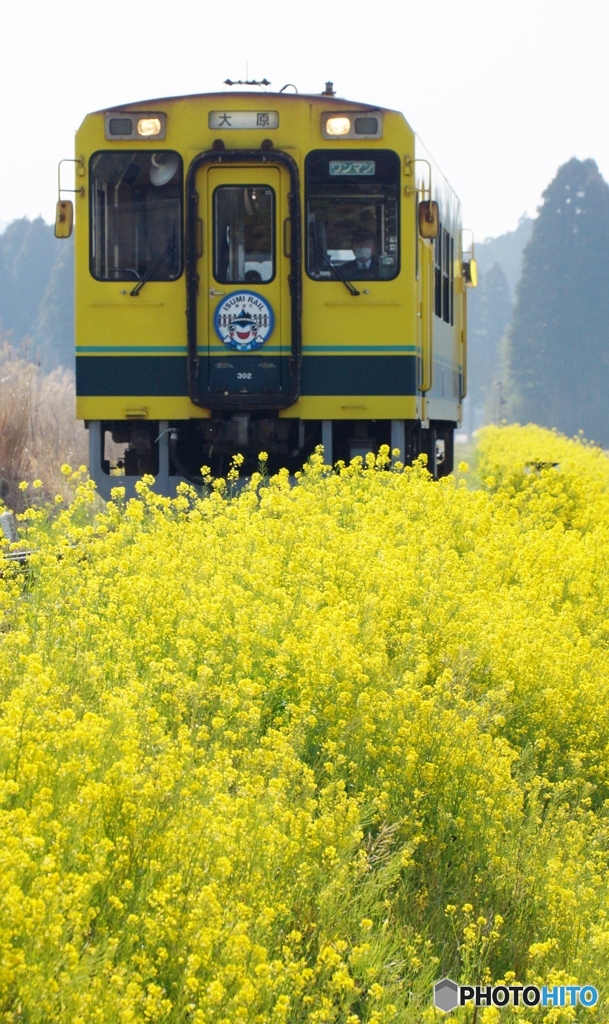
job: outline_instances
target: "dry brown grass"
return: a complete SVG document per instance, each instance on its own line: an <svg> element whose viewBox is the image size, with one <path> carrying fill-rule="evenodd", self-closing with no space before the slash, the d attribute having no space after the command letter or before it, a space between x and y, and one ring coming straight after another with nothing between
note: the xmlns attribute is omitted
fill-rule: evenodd
<svg viewBox="0 0 609 1024"><path fill-rule="evenodd" d="M40 479L43 486L39 494L49 497L61 492L66 485L59 469L64 462L75 467L88 462L87 435L82 422L75 419L75 383L73 373L65 369L58 369L45 373L25 355L20 355L5 341L0 348L0 486L3 499L9 507L18 510L22 508L26 500L19 488L19 481Z"/></svg>

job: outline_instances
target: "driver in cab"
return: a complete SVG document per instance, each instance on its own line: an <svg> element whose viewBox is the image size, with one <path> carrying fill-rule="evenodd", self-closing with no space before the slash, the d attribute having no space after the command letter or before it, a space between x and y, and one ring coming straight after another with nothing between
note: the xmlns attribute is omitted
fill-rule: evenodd
<svg viewBox="0 0 609 1024"><path fill-rule="evenodd" d="M341 271L348 280L379 279L379 271L378 248L375 234L371 230L359 229L353 233L351 243L355 259L347 262L340 267Z"/></svg>

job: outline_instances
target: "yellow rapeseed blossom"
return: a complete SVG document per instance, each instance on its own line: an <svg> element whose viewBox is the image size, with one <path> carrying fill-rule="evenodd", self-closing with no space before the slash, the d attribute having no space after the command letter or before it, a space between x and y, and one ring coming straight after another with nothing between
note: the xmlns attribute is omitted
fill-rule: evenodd
<svg viewBox="0 0 609 1024"><path fill-rule="evenodd" d="M185 484L174 500L157 496L143 480L133 501L117 486L103 510L82 469L61 468L77 495L69 506L37 504L20 516L23 546L33 551L26 566L7 561L0 579L0 1019L7 1024L275 1024L390 1024L435 1020L430 986L445 974L469 984L507 980L596 985L601 993L595 1020L607 1021L609 934L609 461L598 448L534 427L486 429L478 444L475 485L432 480L422 459L411 468L391 461L391 451L330 469L319 449L294 483L284 472L268 479L262 470L239 490L235 458L227 481L209 481L204 498ZM491 1010L481 1020L507 1020L513 1012Z"/></svg>

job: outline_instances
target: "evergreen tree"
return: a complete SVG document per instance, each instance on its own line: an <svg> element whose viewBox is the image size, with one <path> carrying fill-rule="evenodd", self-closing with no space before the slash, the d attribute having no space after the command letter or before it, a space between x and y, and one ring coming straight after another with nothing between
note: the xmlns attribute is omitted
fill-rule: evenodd
<svg viewBox="0 0 609 1024"><path fill-rule="evenodd" d="M48 281L51 267L56 255L56 243L52 229L40 217L33 221L22 218L11 223L0 237L0 323L4 331L11 332L14 342L18 343L26 336L31 334Z"/></svg>
<svg viewBox="0 0 609 1024"><path fill-rule="evenodd" d="M501 374L501 342L510 322L512 307L506 275L497 262L485 273L480 276L478 288L468 292L468 399L471 404L471 428L475 429L482 424L492 405L493 386Z"/></svg>
<svg viewBox="0 0 609 1024"><path fill-rule="evenodd" d="M476 243L475 254L479 272L484 274L496 263L500 265L505 275L508 285L510 296L513 303L517 285L521 275L523 252L530 239L534 221L525 214L520 219L516 229L493 238L487 238L482 242Z"/></svg>
<svg viewBox="0 0 609 1024"><path fill-rule="evenodd" d="M560 168L555 178L545 191L530 241L524 252L523 273L517 292L516 304L508 342L508 382L513 419L554 427L570 435L582 428L587 437L609 446L609 416L607 410L609 387L609 187L602 178L594 161L572 159Z"/></svg>
<svg viewBox="0 0 609 1024"><path fill-rule="evenodd" d="M32 334L35 351L45 369L52 369L59 365L71 369L75 368L74 333L74 239L58 240L46 288L41 300L38 314L32 328Z"/></svg>
<svg viewBox="0 0 609 1024"><path fill-rule="evenodd" d="M47 370L59 365L74 367L74 240L56 240L52 227L39 218L33 221L23 218L11 223L0 236L0 329L8 334L14 347L19 348L27 340L29 357L40 359Z"/></svg>

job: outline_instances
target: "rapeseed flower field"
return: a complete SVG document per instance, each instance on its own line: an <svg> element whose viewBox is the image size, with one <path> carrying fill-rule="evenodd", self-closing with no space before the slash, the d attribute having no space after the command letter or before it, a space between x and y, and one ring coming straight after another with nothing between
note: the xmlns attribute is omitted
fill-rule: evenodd
<svg viewBox="0 0 609 1024"><path fill-rule="evenodd" d="M64 468L77 497L67 506L32 505L22 518L22 542L33 551L25 568L7 562L0 578L0 1019L8 1024L187 1024L344 1024L435 1021L431 984L445 974L460 982L595 984L601 993L597 1009L481 1009L482 1024L517 1016L523 1021L608 1020L609 888L609 460L597 448L533 427L487 428L478 445L476 476L462 464L455 476L434 483L423 465L391 466L389 453L331 471L318 452L292 487L286 475L256 477L239 491L233 480L212 482L204 499L188 488L170 502L141 484L139 498L125 503L119 488L102 512L87 479Z"/></svg>

